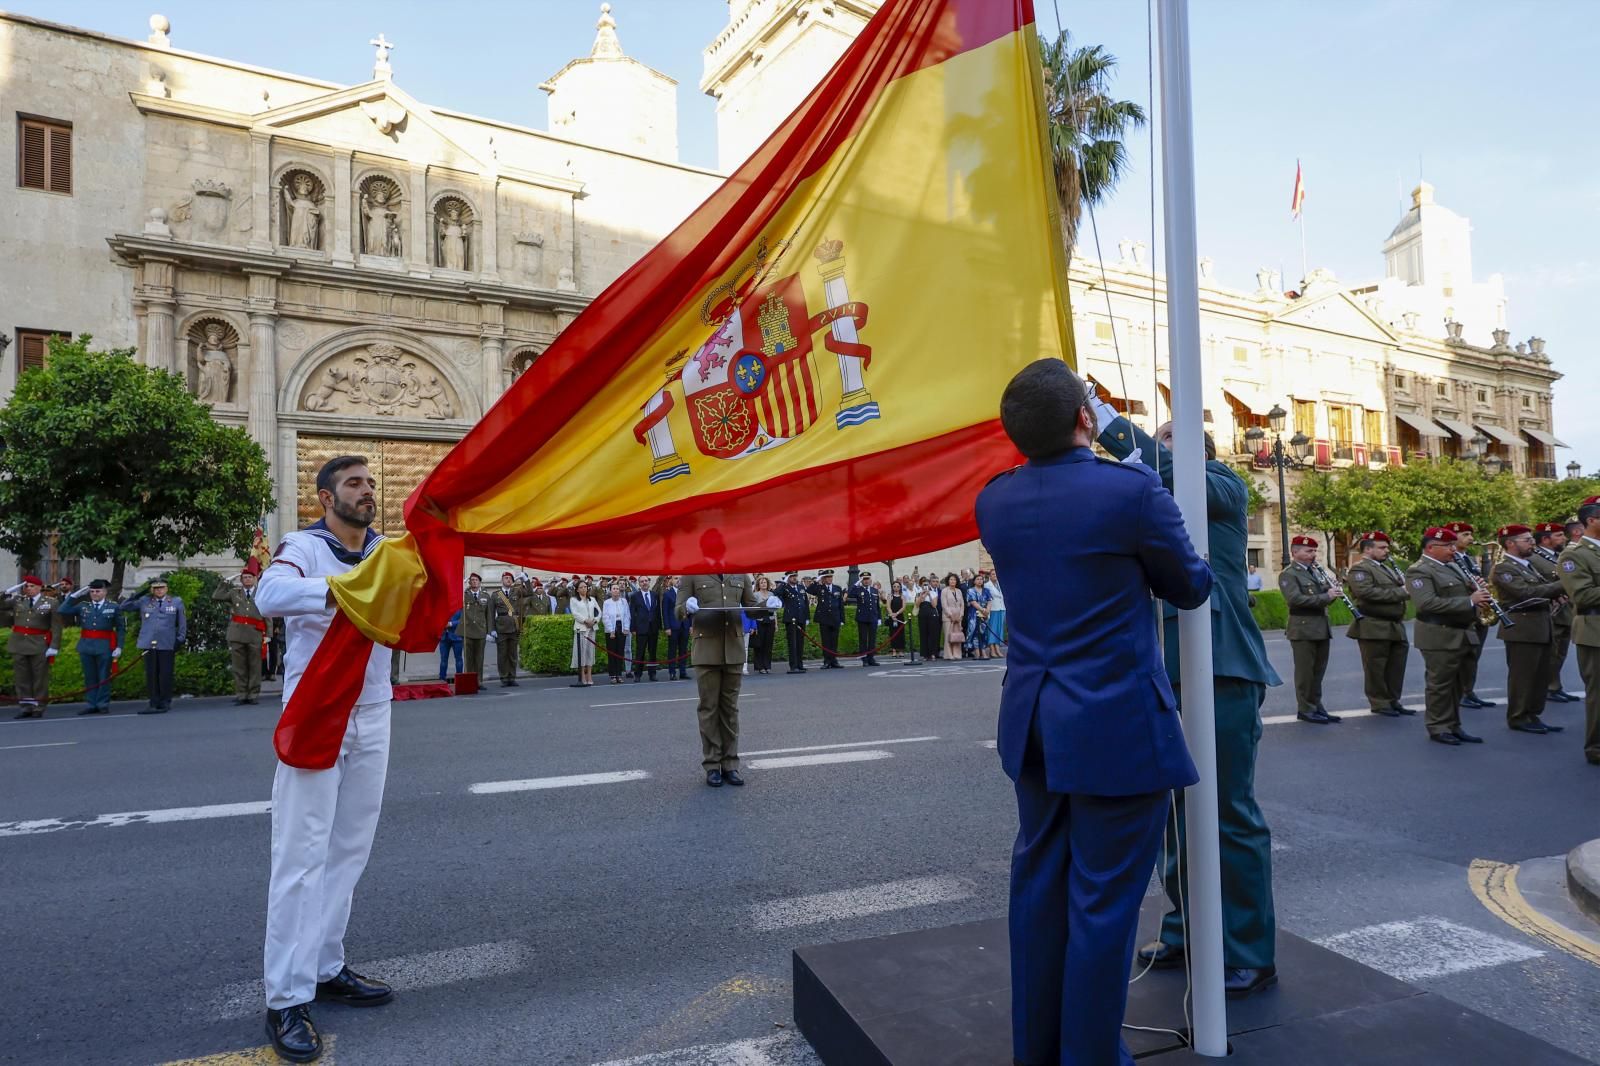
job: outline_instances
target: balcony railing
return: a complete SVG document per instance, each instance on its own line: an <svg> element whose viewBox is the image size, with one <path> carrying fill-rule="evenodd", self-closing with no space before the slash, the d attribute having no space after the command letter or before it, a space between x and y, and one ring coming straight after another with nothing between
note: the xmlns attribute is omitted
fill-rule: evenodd
<svg viewBox="0 0 1600 1066"><path fill-rule="evenodd" d="M1340 460L1353 461L1355 457L1354 442L1347 440L1336 440L1330 440L1332 458L1336 461Z"/></svg>
<svg viewBox="0 0 1600 1066"><path fill-rule="evenodd" d="M1554 480L1558 477L1556 463L1552 462L1533 461L1528 464L1528 474L1530 478Z"/></svg>

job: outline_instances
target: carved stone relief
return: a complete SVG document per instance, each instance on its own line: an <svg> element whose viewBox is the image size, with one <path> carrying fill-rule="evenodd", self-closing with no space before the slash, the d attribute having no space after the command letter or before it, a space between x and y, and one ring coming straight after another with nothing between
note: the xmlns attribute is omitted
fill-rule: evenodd
<svg viewBox="0 0 1600 1066"><path fill-rule="evenodd" d="M456 362L464 368L470 369L478 366L482 356L482 351L480 343L474 340L462 339L456 342L453 353Z"/></svg>
<svg viewBox="0 0 1600 1066"><path fill-rule="evenodd" d="M194 222L195 237L213 242L222 237L228 220L231 196L231 189L223 181L203 178L193 181L192 195L181 200L169 214L169 220L174 223Z"/></svg>
<svg viewBox="0 0 1600 1066"><path fill-rule="evenodd" d="M515 245L514 262L516 273L530 285L541 286L543 279L543 256L544 238L542 234L535 232L517 233L514 238Z"/></svg>
<svg viewBox="0 0 1600 1066"><path fill-rule="evenodd" d="M304 349L307 343L307 337L305 331L292 322L280 320L277 326L276 335L276 341L279 348L284 350L295 351Z"/></svg>
<svg viewBox="0 0 1600 1066"><path fill-rule="evenodd" d="M422 417L442 421L456 418L461 407L445 376L430 363L393 343L379 342L332 357L310 377L301 398L301 408L307 411L365 415Z"/></svg>
<svg viewBox="0 0 1600 1066"><path fill-rule="evenodd" d="M222 319L206 318L193 323L186 337L187 355L186 368L189 387L199 401L216 406L228 405L233 399L237 376L239 336L231 324Z"/></svg>
<svg viewBox="0 0 1600 1066"><path fill-rule="evenodd" d="M326 196L321 178L309 171L296 169L284 173L280 189L280 211L279 242L282 247L306 250L320 250L324 247L323 234L324 207Z"/></svg>
<svg viewBox="0 0 1600 1066"><path fill-rule="evenodd" d="M403 256L404 230L403 200L399 184L384 175L371 175L362 182L359 191L359 245L363 255L399 258Z"/></svg>

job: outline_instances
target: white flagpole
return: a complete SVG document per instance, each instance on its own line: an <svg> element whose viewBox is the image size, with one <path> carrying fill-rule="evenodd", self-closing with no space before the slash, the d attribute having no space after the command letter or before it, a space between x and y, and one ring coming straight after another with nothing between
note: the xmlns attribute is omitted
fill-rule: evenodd
<svg viewBox="0 0 1600 1066"><path fill-rule="evenodd" d="M1160 0L1158 7L1160 53L1162 160L1166 249L1168 329L1172 378L1174 493L1195 549L1204 557L1209 553L1206 495L1190 61L1187 0ZM1186 790L1187 950L1191 965L1194 1049L1201 1055L1219 1057L1227 1055L1227 1028L1223 973L1215 711L1210 608L1208 604L1179 615L1180 676L1186 737L1199 773L1199 782Z"/></svg>

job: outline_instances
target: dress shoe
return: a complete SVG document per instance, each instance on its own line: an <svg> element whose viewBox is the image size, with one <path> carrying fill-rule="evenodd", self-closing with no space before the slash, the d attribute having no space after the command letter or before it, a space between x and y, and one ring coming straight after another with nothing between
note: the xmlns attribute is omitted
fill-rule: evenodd
<svg viewBox="0 0 1600 1066"><path fill-rule="evenodd" d="M1459 741L1463 743L1479 744L1483 742L1482 738L1457 729L1452 731L1452 735Z"/></svg>
<svg viewBox="0 0 1600 1066"><path fill-rule="evenodd" d="M1464 705L1480 709L1485 709L1498 707L1498 703L1494 701L1485 700L1473 693L1469 693L1463 700ZM1469 704L1467 700L1471 701Z"/></svg>
<svg viewBox="0 0 1600 1066"><path fill-rule="evenodd" d="M167 709L163 707L149 706L136 712L141 715L150 715L167 713Z"/></svg>
<svg viewBox="0 0 1600 1066"><path fill-rule="evenodd" d="M312 1022L307 1003L280 1010L268 1009L266 1027L272 1047L280 1057L292 1062L309 1062L318 1059L322 1052L322 1042Z"/></svg>
<svg viewBox="0 0 1600 1066"><path fill-rule="evenodd" d="M107 713L108 708L89 707L78 712L79 716L93 715Z"/></svg>
<svg viewBox="0 0 1600 1066"><path fill-rule="evenodd" d="M744 786L745 782L737 769L730 769L723 771L722 775L724 783L731 786L740 787Z"/></svg>
<svg viewBox="0 0 1600 1066"><path fill-rule="evenodd" d="M517 679L513 678L507 682L508 687L520 687L520 683Z"/></svg>
<svg viewBox="0 0 1600 1066"><path fill-rule="evenodd" d="M711 769L706 772L706 783L709 787L718 788L722 787L724 783L724 777L721 769Z"/></svg>
<svg viewBox="0 0 1600 1066"><path fill-rule="evenodd" d="M1302 711L1297 713L1296 717L1301 721L1316 724L1331 724L1335 719L1316 709L1309 711Z"/></svg>
<svg viewBox="0 0 1600 1066"><path fill-rule="evenodd" d="M24 708L14 715L14 719L43 718L43 712L35 708Z"/></svg>
<svg viewBox="0 0 1600 1066"><path fill-rule="evenodd" d="M393 988L383 981L365 977L354 972L345 965L336 976L329 980L317 982L316 1001L337 1003L357 1007L370 1007L386 1004L394 998Z"/></svg>
<svg viewBox="0 0 1600 1066"><path fill-rule="evenodd" d="M1417 711L1398 702L1391 704L1391 707L1399 714L1405 716L1415 716Z"/></svg>
<svg viewBox="0 0 1600 1066"><path fill-rule="evenodd" d="M1564 731L1564 727L1562 726L1554 725L1540 721L1538 724L1542 725L1547 733L1558 733Z"/></svg>
<svg viewBox="0 0 1600 1066"><path fill-rule="evenodd" d="M1154 969L1169 969L1181 967L1185 964L1186 954L1184 947L1172 945L1158 940L1140 948L1136 954L1140 965L1148 965Z"/></svg>
<svg viewBox="0 0 1600 1066"><path fill-rule="evenodd" d="M1559 688L1554 690L1549 691L1547 695L1547 700L1559 703L1565 703L1580 702L1577 697Z"/></svg>
<svg viewBox="0 0 1600 1066"><path fill-rule="evenodd" d="M792 675L795 674L803 673L804 671L800 669L792 668L787 671L787 673Z"/></svg>
<svg viewBox="0 0 1600 1066"><path fill-rule="evenodd" d="M1336 723L1342 721L1342 716L1327 711L1325 707L1318 703L1317 709L1322 715L1330 721Z"/></svg>
<svg viewBox="0 0 1600 1066"><path fill-rule="evenodd" d="M1461 742L1453 733L1444 733L1430 734L1429 740L1450 746L1459 746Z"/></svg>
<svg viewBox="0 0 1600 1066"><path fill-rule="evenodd" d="M1385 706L1383 707L1376 707L1372 708L1372 714L1386 717L1397 718L1401 716L1400 712L1392 706Z"/></svg>
<svg viewBox="0 0 1600 1066"><path fill-rule="evenodd" d="M1244 998L1263 988L1276 983L1277 979L1275 965L1259 968L1230 968L1225 970L1224 988L1226 997L1230 999Z"/></svg>
<svg viewBox="0 0 1600 1066"><path fill-rule="evenodd" d="M1525 722L1511 725L1509 728L1514 731L1543 735L1548 733L1552 730L1542 724L1537 722Z"/></svg>

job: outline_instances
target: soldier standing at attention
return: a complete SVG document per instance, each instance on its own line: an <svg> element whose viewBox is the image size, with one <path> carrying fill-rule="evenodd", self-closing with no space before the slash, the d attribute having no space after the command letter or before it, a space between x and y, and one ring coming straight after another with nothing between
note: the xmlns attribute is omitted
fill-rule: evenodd
<svg viewBox="0 0 1600 1066"><path fill-rule="evenodd" d="M62 618L77 618L81 627L77 648L84 678L87 707L80 715L108 713L111 696L112 665L120 658L125 623L117 604L107 599L108 581L102 578L91 581L87 587L69 596L57 611Z"/></svg>
<svg viewBox="0 0 1600 1066"><path fill-rule="evenodd" d="M256 704L259 697L266 646L267 623L255 603L255 591L260 563L253 558L234 582L220 582L212 595L212 600L229 603L231 615L227 632L232 678L235 689L234 705Z"/></svg>
<svg viewBox="0 0 1600 1066"><path fill-rule="evenodd" d="M1547 686L1547 702L1566 703L1579 702L1579 698L1563 690L1561 677L1570 646L1574 615L1572 605L1563 595L1561 601L1552 614L1553 644L1550 671ZM1535 546L1534 553L1529 559L1535 570L1550 580L1559 580L1560 571L1557 564L1567 541L1565 531L1559 522L1538 523L1534 528Z"/></svg>
<svg viewBox="0 0 1600 1066"><path fill-rule="evenodd" d="M1490 568L1489 581L1511 625L1503 621L1497 633L1505 648L1508 673L1507 696L1507 724L1511 730L1543 735L1562 731L1562 727L1547 725L1541 721L1548 691L1549 665L1553 649L1553 628L1550 605L1564 593L1559 579L1545 577L1533 567L1534 539L1530 527L1514 524L1501 527L1496 534L1505 555Z"/></svg>
<svg viewBox="0 0 1600 1066"><path fill-rule="evenodd" d="M513 575L509 571L503 573L501 588L490 598L497 653L497 664L501 685L505 687L516 687L520 683L516 680L520 637L521 594L516 585Z"/></svg>
<svg viewBox="0 0 1600 1066"><path fill-rule="evenodd" d="M181 598L170 595L166 578L158 577L151 580L147 595L136 595L121 604L121 611L139 614L141 623L137 640L143 656L149 704L138 714L156 714L168 712L173 695L175 654L177 646L185 642L187 625L184 605Z"/></svg>
<svg viewBox="0 0 1600 1066"><path fill-rule="evenodd" d="M806 591L816 598L815 619L819 626L820 641L823 647L823 668L841 668L837 655L844 616L845 598L844 590L833 584L834 570L826 569L819 574L819 581Z"/></svg>
<svg viewBox="0 0 1600 1066"><path fill-rule="evenodd" d="M1476 621L1474 627L1478 640L1462 663L1461 692L1461 706L1477 709L1496 707L1497 703L1479 698L1475 692L1475 683L1488 626ZM1465 522L1451 522L1445 527L1457 536L1457 563L1472 583L1484 576L1477 559L1469 550L1476 540L1473 525Z"/></svg>
<svg viewBox="0 0 1600 1066"><path fill-rule="evenodd" d="M785 576L784 582L777 587L776 594L783 606L788 666L788 674L797 674L805 671L804 661L805 631L810 619L810 597L799 582L798 571L790 571Z"/></svg>
<svg viewBox="0 0 1600 1066"><path fill-rule="evenodd" d="M1578 665L1585 688L1585 755L1589 765L1600 765L1600 496L1588 497L1578 510L1578 518L1583 524L1583 533L1565 552L1558 563L1561 582L1574 610L1573 641L1577 648Z"/></svg>
<svg viewBox="0 0 1600 1066"><path fill-rule="evenodd" d="M10 615L12 627L7 646L12 661L19 709L14 718L44 718L44 707L48 702L50 670L61 644L61 622L54 600L44 594L41 579L29 574L0 597L0 615Z"/></svg>
<svg viewBox="0 0 1600 1066"><path fill-rule="evenodd" d="M481 679L484 661L485 645L491 622L490 594L482 588L480 575L473 573L468 577L468 587L464 595L461 628L464 655L465 671Z"/></svg>
<svg viewBox="0 0 1600 1066"><path fill-rule="evenodd" d="M863 654L862 663L864 667L878 667L874 653L877 647L878 631L883 615L882 594L869 575L864 573L860 584L854 592L856 603L856 619L858 639L858 650Z"/></svg>
<svg viewBox="0 0 1600 1066"><path fill-rule="evenodd" d="M1362 534L1358 544L1363 557L1353 565L1348 574L1351 598L1363 616L1353 621L1346 635L1357 641L1363 665L1365 695L1374 714L1390 717L1416 714L1401 703L1409 643L1404 622L1409 598L1403 573L1388 561L1391 548L1391 539L1382 530Z"/></svg>
<svg viewBox="0 0 1600 1066"><path fill-rule="evenodd" d="M1331 630L1327 613L1327 606L1339 597L1339 592L1325 584L1314 570L1319 542L1310 536L1298 535L1291 540L1291 563L1279 574L1278 585L1288 605L1286 635L1293 653L1298 720L1315 724L1328 724L1342 721L1338 715L1329 714L1322 704L1322 685L1328 662L1331 639Z"/></svg>
<svg viewBox="0 0 1600 1066"><path fill-rule="evenodd" d="M1421 557L1406 571L1407 591L1416 608L1415 642L1425 662L1425 724L1431 740L1451 746L1482 742L1481 738L1465 732L1461 727L1462 663L1480 639L1477 630L1477 609L1489 601L1489 592L1477 588L1468 574L1455 563L1457 535L1446 527L1431 527L1423 533Z"/></svg>

